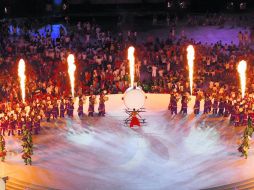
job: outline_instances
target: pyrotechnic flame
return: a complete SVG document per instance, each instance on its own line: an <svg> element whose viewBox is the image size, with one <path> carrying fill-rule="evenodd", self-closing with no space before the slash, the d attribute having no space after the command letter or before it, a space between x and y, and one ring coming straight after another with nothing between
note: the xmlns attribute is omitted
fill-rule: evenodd
<svg viewBox="0 0 254 190"><path fill-rule="evenodd" d="M18 67L18 75L20 79L20 86L22 97L22 101L25 102L25 78L26 80L25 71L25 63L23 59L20 59Z"/></svg>
<svg viewBox="0 0 254 190"><path fill-rule="evenodd" d="M191 45L190 44L187 48L187 57L189 69L189 76L190 88L191 94L192 96L193 88L193 80L194 66L194 62L195 56L194 47Z"/></svg>
<svg viewBox="0 0 254 190"><path fill-rule="evenodd" d="M131 88L132 87L134 86L134 80L135 70L134 72L135 66L135 59L134 54L135 48L132 46L131 45L128 49L128 56L130 71Z"/></svg>
<svg viewBox="0 0 254 190"><path fill-rule="evenodd" d="M76 65L74 63L74 55L72 54L70 54L67 59L68 65L68 72L70 80L71 87L72 97L74 97L75 81L75 74L74 74L76 69Z"/></svg>
<svg viewBox="0 0 254 190"><path fill-rule="evenodd" d="M242 97L243 99L245 95L246 85L246 73L247 65L246 61L243 60L239 62L238 67L237 69L240 77L241 89Z"/></svg>

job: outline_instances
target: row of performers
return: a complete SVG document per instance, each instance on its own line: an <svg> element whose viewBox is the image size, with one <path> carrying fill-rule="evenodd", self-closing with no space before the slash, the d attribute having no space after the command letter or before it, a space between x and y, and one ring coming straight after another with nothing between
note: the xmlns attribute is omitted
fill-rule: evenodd
<svg viewBox="0 0 254 190"><path fill-rule="evenodd" d="M20 135L19 136L23 134L23 131L27 130L28 131L36 135L40 133L39 132L41 128L41 118L40 116L34 117L29 116L25 117L18 117L16 120L12 114L9 118L9 116L2 117L0 120L0 135L6 136L4 135L8 134L8 136L12 135L13 136L16 134Z"/></svg>
<svg viewBox="0 0 254 190"><path fill-rule="evenodd" d="M218 99L216 98L212 99L211 97L205 97L204 100L204 107L203 114L207 114L211 113L214 115L229 117L230 115L230 121L234 122L235 126L242 125L246 125L248 120L248 115L254 122L254 111L252 105L252 99L251 101L243 100L233 101L232 99L228 98L222 98ZM179 99L176 95L171 95L168 110L170 110L172 115L178 113L177 106ZM191 99L186 96L182 96L181 101L181 108L180 113L183 114L187 114L188 108L188 103ZM195 100L194 107L194 114L197 115L200 113L201 102L202 98L197 96Z"/></svg>
<svg viewBox="0 0 254 190"><path fill-rule="evenodd" d="M49 123L51 119L56 119L60 117L64 118L66 113L69 117L73 117L74 104L71 98L69 98L60 101L60 107L58 101L56 100L51 101L51 99L47 97L47 101L38 101L38 99L29 104L25 106L18 106L11 108L4 109L0 115L0 134L5 135L6 133L10 136L16 134L21 135L25 128L34 134L38 134L40 130L41 126L41 121L44 117ZM99 112L99 116L105 116L105 103L108 99L104 94L99 97L99 106L98 110ZM96 103L96 96L90 96L89 101L88 116L93 116L94 112L94 106ZM78 114L81 118L84 114L83 109L84 99L80 98L78 109Z"/></svg>
<svg viewBox="0 0 254 190"><path fill-rule="evenodd" d="M66 113L69 117L73 117L74 109L74 103L72 99L70 97L69 99L63 100L60 101L60 106L57 105L59 105L57 101L56 100L53 104L49 103L45 112L46 114L47 121L50 121L50 118L58 118L56 117L64 118ZM101 116L105 116L105 101L109 100L108 99L104 94L101 94L99 98L98 115ZM97 103L95 95L91 95L89 98L88 115L89 116L93 117L94 116L95 108L95 104ZM83 107L85 100L85 98L80 97L79 100L79 105L77 110L79 118L80 116L81 118L84 114L84 107Z"/></svg>

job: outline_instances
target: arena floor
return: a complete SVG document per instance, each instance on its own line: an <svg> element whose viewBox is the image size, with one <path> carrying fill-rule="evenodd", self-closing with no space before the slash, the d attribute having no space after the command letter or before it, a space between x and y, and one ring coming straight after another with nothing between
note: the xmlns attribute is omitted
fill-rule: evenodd
<svg viewBox="0 0 254 190"><path fill-rule="evenodd" d="M57 189L74 190L103 190L107 189L116 190L144 190L192 189L199 189L231 183L252 177L251 169L254 165L254 152L252 147L248 160L241 157L237 150L242 128L235 128L229 125L228 119L202 115L195 117L192 113L194 98L189 104L189 114L185 116L180 115L172 116L168 113L167 108L169 100L169 95L149 94L145 106L147 112L141 116L147 119L147 124L140 128L131 129L123 125L123 120L127 117L125 113L121 95L110 95L106 105L107 114L105 118L96 117L79 119L76 113L73 119L58 120L49 124L43 122L43 130L41 135L37 136L34 140L35 147L32 166L24 166L21 156L21 144L17 138L7 138L7 148L9 152L5 163L0 164L0 169L1 176L7 176L27 182Z"/></svg>

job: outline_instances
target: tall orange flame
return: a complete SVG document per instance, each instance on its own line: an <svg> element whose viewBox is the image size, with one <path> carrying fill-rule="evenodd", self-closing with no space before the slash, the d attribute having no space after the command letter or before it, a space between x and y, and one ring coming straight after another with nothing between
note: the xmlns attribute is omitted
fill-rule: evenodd
<svg viewBox="0 0 254 190"><path fill-rule="evenodd" d="M67 59L68 65L68 72L70 80L71 87L72 97L74 97L75 81L75 75L76 65L74 63L74 55L72 54L70 54Z"/></svg>
<svg viewBox="0 0 254 190"><path fill-rule="evenodd" d="M187 48L187 57L189 70L189 74L190 90L192 96L193 88L193 81L194 65L195 54L194 47L191 45L190 44Z"/></svg>
<svg viewBox="0 0 254 190"><path fill-rule="evenodd" d="M128 49L128 56L130 71L131 88L132 87L134 86L134 80L135 70L134 72L135 66L135 59L134 54L135 48L132 46L131 45Z"/></svg>
<svg viewBox="0 0 254 190"><path fill-rule="evenodd" d="M25 71L25 63L23 59L20 59L18 67L18 75L20 79L20 86L22 97L22 101L25 102L25 78L26 80Z"/></svg>
<svg viewBox="0 0 254 190"><path fill-rule="evenodd" d="M238 67L237 69L240 77L241 89L242 97L243 99L245 95L246 85L246 73L247 65L246 61L243 60L239 62Z"/></svg>

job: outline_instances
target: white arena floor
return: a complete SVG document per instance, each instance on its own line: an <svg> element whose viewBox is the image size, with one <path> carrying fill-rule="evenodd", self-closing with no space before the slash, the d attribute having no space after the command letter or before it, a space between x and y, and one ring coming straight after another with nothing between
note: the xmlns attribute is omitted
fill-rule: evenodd
<svg viewBox="0 0 254 190"><path fill-rule="evenodd" d="M229 125L228 119L202 115L196 116L192 113L194 98L189 104L189 113L186 117L181 115L171 116L167 109L170 95L148 94L145 106L147 112L141 115L148 120L144 127L134 129L124 126L123 120L127 117L121 95L109 95L109 99L106 103L106 117L98 117L90 118L85 115L83 119L79 119L76 112L73 119L68 118L50 123L43 123L43 130L41 134L33 139L35 147L32 166L25 166L21 157L21 144L17 137L6 137L7 143L8 155L5 163L0 163L0 175L51 188L69 190L140 190L199 189L231 183L251 178L254 165L254 151L251 147L249 159L243 159L237 151L239 139L241 135L242 128L236 128Z"/></svg>

